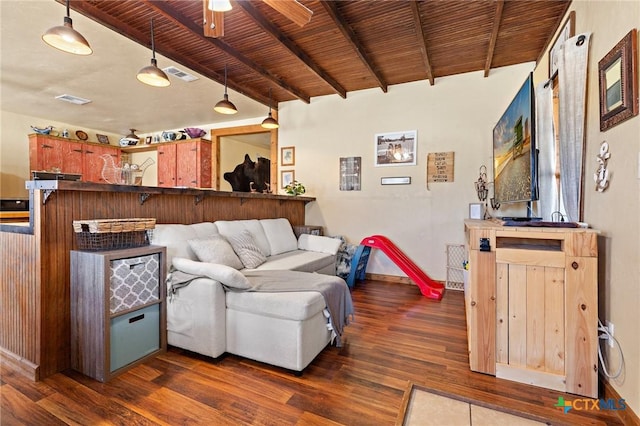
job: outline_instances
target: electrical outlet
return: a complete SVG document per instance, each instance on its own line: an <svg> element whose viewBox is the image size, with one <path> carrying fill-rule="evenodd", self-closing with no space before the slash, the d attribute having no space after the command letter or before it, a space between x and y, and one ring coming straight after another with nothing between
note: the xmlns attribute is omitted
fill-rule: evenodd
<svg viewBox="0 0 640 426"><path fill-rule="evenodd" d="M609 347L613 348L614 346L614 338L613 340L614 334L614 325L612 322L608 322L607 324L608 334L609 332L608 343Z"/></svg>

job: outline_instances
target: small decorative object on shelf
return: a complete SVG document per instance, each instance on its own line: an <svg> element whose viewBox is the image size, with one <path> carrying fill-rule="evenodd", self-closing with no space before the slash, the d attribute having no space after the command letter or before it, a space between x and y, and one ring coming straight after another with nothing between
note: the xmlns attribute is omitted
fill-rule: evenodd
<svg viewBox="0 0 640 426"><path fill-rule="evenodd" d="M206 133L207 132L203 130L204 129L187 127L184 130L190 138L196 138L203 137Z"/></svg>
<svg viewBox="0 0 640 426"><path fill-rule="evenodd" d="M306 190L305 186L301 183L295 180L290 183L284 187L285 192L290 195L294 195L295 196L303 194L307 191Z"/></svg>
<svg viewBox="0 0 640 426"><path fill-rule="evenodd" d="M120 139L119 144L120 142L120 146L124 146L123 147L136 145L139 141L139 137L135 134L136 129L130 129L130 134Z"/></svg>
<svg viewBox="0 0 640 426"><path fill-rule="evenodd" d="M53 129L53 126L48 126L44 128L40 128L33 126L31 126L32 130L34 130L36 133L41 134L47 135L50 134Z"/></svg>

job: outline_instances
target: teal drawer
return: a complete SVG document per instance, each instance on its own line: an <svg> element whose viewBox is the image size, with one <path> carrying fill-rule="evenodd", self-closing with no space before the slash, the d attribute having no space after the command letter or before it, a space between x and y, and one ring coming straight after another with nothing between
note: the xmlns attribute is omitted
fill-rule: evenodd
<svg viewBox="0 0 640 426"><path fill-rule="evenodd" d="M160 305L156 304L111 319L110 336L110 373L160 349Z"/></svg>

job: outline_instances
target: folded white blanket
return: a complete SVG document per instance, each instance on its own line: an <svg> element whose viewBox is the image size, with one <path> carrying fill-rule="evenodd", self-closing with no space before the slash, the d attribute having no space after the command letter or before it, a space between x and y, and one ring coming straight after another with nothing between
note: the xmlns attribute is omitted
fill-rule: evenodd
<svg viewBox="0 0 640 426"><path fill-rule="evenodd" d="M354 314L354 310L349 288L344 280L340 277L314 273L283 270L256 270L241 272L222 265L210 264L179 258L174 258L172 271L167 278L169 293L173 294L181 288L189 284L197 278L206 277L220 282L227 291L285 292L310 291L316 291L323 295L330 316L329 321L335 334L335 340L336 346L340 347L344 326L348 325Z"/></svg>

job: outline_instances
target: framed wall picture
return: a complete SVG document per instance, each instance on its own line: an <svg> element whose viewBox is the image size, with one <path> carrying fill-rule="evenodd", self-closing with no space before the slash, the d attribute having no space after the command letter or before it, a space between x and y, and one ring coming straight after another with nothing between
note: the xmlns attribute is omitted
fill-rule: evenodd
<svg viewBox="0 0 640 426"><path fill-rule="evenodd" d="M288 170L286 171L281 171L281 188L284 188L295 180L295 171L293 170Z"/></svg>
<svg viewBox="0 0 640 426"><path fill-rule="evenodd" d="M621 122L638 114L639 106L638 80L637 49L637 30L633 29L609 52L598 62L599 78L600 122L600 130L605 131Z"/></svg>
<svg viewBox="0 0 640 426"><path fill-rule="evenodd" d="M109 144L109 139L107 135L97 134L96 135L97 139L99 143L105 144Z"/></svg>
<svg viewBox="0 0 640 426"><path fill-rule="evenodd" d="M549 50L549 78L553 79L556 75L558 71L558 54L560 46L567 40L575 35L575 11L571 11L569 15L562 25L561 29L551 46Z"/></svg>
<svg viewBox="0 0 640 426"><path fill-rule="evenodd" d="M295 164L295 147L291 146L289 147L282 147L281 150L281 165L284 166L294 166Z"/></svg>
<svg viewBox="0 0 640 426"><path fill-rule="evenodd" d="M340 157L340 183L339 187L340 191L361 191L361 157Z"/></svg>
<svg viewBox="0 0 640 426"><path fill-rule="evenodd" d="M376 134L374 142L375 146L375 166L391 166L416 165L417 130L406 131Z"/></svg>

